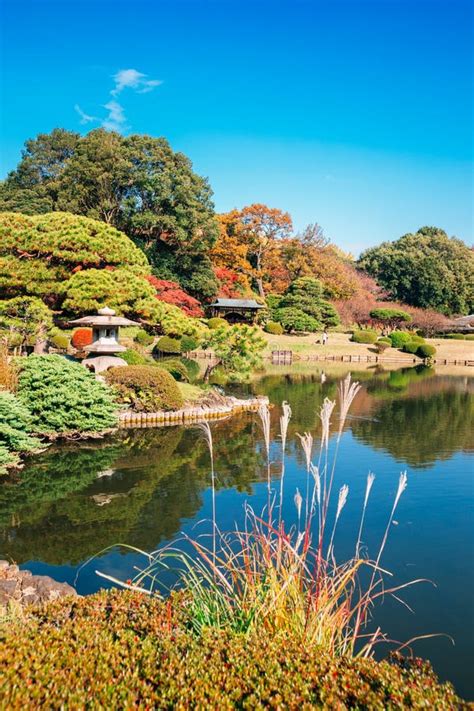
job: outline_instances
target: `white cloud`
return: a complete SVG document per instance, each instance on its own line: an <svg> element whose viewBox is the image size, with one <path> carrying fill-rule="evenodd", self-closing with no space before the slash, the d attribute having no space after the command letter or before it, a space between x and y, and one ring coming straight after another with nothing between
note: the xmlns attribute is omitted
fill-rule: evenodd
<svg viewBox="0 0 474 711"><path fill-rule="evenodd" d="M152 80L146 79L147 75L130 68L132 69L119 70L114 76L115 88L111 91L111 95L116 96L125 88L130 88L137 91L139 93L147 93L151 91L162 83L162 81L153 79Z"/></svg>
<svg viewBox="0 0 474 711"><path fill-rule="evenodd" d="M110 92L110 96L117 97L125 88L130 89L139 94L144 94L153 91L153 89L162 84L162 80L148 79L146 74L141 73L135 69L125 69L117 72L114 76L114 87ZM93 122L98 122L104 129L121 132L128 128L124 108L115 98L109 101L103 106L109 113L104 117L98 117L90 115L84 112L78 104L73 107L80 117L80 123L85 124Z"/></svg>
<svg viewBox="0 0 474 711"><path fill-rule="evenodd" d="M77 103L74 107L75 111L79 114L81 120L80 121L81 124L86 124L98 120L96 117L89 115L82 110L80 106Z"/></svg>

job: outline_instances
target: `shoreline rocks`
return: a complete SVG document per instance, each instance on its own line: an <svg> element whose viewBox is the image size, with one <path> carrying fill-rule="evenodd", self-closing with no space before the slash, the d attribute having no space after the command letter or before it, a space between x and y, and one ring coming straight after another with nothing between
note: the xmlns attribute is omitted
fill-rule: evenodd
<svg viewBox="0 0 474 711"><path fill-rule="evenodd" d="M35 575L27 570L20 570L18 566L5 560L0 560L0 610L7 607L9 603L15 603L23 606L36 603L49 602L68 595L77 596L77 593L73 587L66 583L57 582L52 577L41 575Z"/></svg>

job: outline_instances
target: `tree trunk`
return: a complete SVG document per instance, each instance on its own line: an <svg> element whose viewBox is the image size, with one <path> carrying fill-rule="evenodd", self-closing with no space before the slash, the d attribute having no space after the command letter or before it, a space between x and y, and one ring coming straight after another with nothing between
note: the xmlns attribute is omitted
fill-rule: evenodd
<svg viewBox="0 0 474 711"><path fill-rule="evenodd" d="M214 363L207 366L204 375L204 382L208 384L210 376L211 375L213 370L223 361L219 360Z"/></svg>

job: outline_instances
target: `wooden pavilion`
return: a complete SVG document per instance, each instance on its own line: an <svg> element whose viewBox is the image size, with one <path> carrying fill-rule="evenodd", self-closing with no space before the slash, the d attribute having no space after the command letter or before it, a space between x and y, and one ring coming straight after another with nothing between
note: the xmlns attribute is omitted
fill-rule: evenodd
<svg viewBox="0 0 474 711"><path fill-rule="evenodd" d="M266 307L252 299L242 299L218 298L210 305L211 316L224 318L232 323L239 322L254 322L259 311Z"/></svg>

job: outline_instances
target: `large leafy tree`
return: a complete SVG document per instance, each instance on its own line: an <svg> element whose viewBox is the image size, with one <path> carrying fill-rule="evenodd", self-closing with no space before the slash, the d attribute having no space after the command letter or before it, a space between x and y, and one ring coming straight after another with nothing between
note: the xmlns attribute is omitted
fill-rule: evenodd
<svg viewBox="0 0 474 711"><path fill-rule="evenodd" d="M208 181L194 172L190 161L184 154L173 151L165 139L139 135L125 136L99 128L82 137L74 133L57 129L50 134L42 134L27 143L20 164L7 178L0 189L0 209L36 214L41 212L64 210L101 220L124 231L145 251L156 275L179 283L198 298L211 298L217 291L217 285L207 253L216 239L218 229L213 210L212 193Z"/></svg>
<svg viewBox="0 0 474 711"><path fill-rule="evenodd" d="M423 227L414 234L407 234L394 242L385 242L364 252L359 259L359 265L378 281L390 294L393 298L417 307L435 309L445 314L469 314L474 308L474 253L459 239L449 236L441 229L434 227Z"/></svg>

